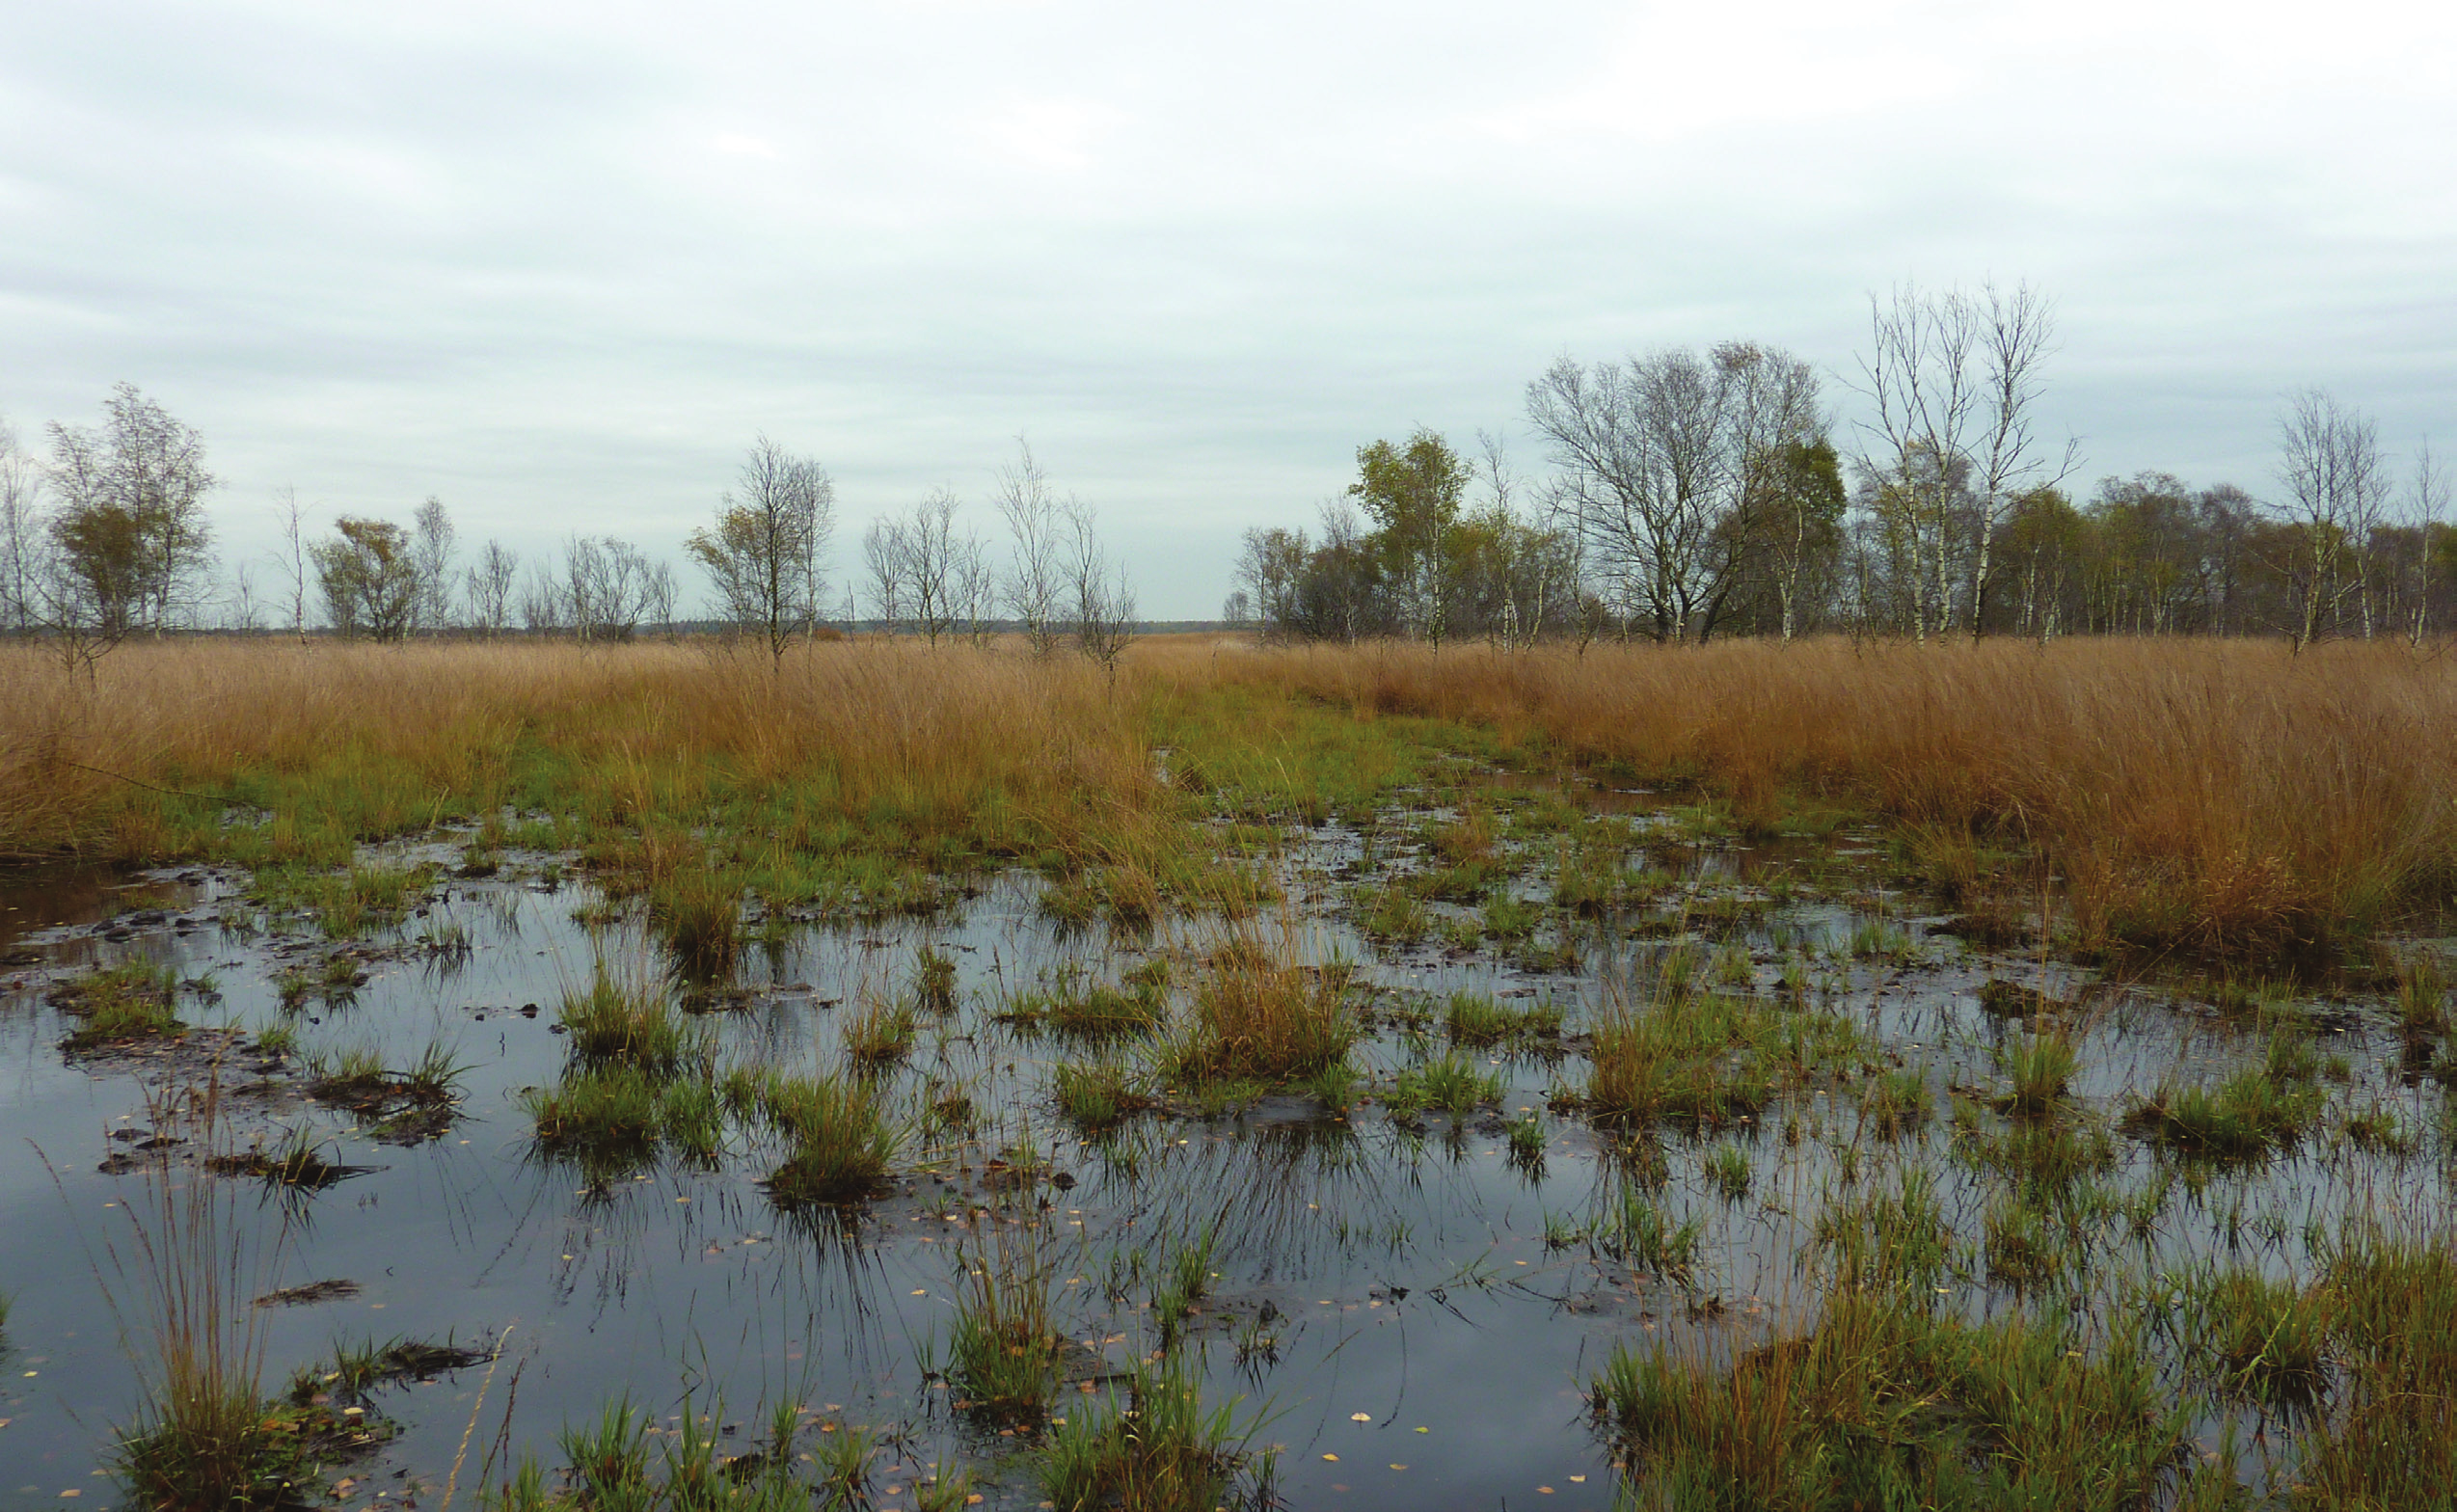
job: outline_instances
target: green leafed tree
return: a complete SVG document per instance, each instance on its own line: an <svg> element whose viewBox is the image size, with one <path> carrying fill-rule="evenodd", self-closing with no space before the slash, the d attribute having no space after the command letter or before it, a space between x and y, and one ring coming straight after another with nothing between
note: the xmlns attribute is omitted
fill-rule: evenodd
<svg viewBox="0 0 2457 1512"><path fill-rule="evenodd" d="M833 484L817 459L793 454L764 435L757 438L742 466L736 490L723 494L714 526L692 531L685 543L690 555L709 575L722 614L742 634L758 636L779 667L784 651L796 635L810 634L819 619L824 585L820 564L833 531Z"/></svg>
<svg viewBox="0 0 2457 1512"><path fill-rule="evenodd" d="M343 516L336 525L337 535L312 545L310 553L331 624L336 634L392 642L404 638L417 624L423 584L409 533L390 522Z"/></svg>
<svg viewBox="0 0 2457 1512"><path fill-rule="evenodd" d="M47 429L52 454L48 474L56 504L50 524L57 554L53 618L65 628L73 626L108 641L141 630L158 633L173 628L194 601L211 565L209 530L202 501L217 481L205 467L202 436L123 382L104 403L104 424L96 428L53 423Z"/></svg>
<svg viewBox="0 0 2457 1512"><path fill-rule="evenodd" d="M1439 644L1447 628L1447 611L1456 590L1450 547L1475 472L1440 434L1419 427L1401 446L1381 439L1358 450L1359 480L1346 490L1374 523L1373 539L1405 629L1411 634Z"/></svg>

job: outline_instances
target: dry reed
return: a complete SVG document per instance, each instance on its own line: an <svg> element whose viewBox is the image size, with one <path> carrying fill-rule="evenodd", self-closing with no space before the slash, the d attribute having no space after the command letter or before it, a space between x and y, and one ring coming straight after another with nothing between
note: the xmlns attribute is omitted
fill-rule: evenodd
<svg viewBox="0 0 2457 1512"><path fill-rule="evenodd" d="M210 849L222 798L268 807L260 856L307 854L315 825L364 838L566 790L613 823L640 825L735 793L792 793L786 846L824 820L960 841L977 854L1063 854L1148 867L1170 803L1148 755L1154 700L1230 692L1329 705L1358 719L1415 715L1488 728L1501 741L1709 792L1760 832L1802 802L1875 809L1968 861L1970 837L2034 851L2061 879L2073 935L2086 943L2271 957L2336 946L2441 893L2457 874L2457 665L2389 644L2325 646L2295 657L2272 642L2151 639L1920 647L1827 642L1497 652L1396 646L1256 651L1216 636L1140 643L1116 689L1078 661L870 641L806 647L779 670L709 643L602 648L517 643L382 647L197 640L122 647L89 687L34 647L0 650L0 853L159 860ZM2035 878L1956 875L1957 883L2035 887Z"/></svg>
<svg viewBox="0 0 2457 1512"><path fill-rule="evenodd" d="M1731 642L1701 648L1603 647L1515 655L1400 646L1302 650L1196 659L1182 650L1150 658L1174 675L1251 684L1337 704L1365 716L1409 714L1483 726L1573 762L1612 764L1649 780L1693 784L1728 801L1744 826L1777 828L1788 800L1868 806L1905 824L1997 838L2035 849L2062 878L2075 935L2086 942L2228 954L2286 955L2357 937L2398 910L2446 890L2457 836L2457 664L2390 644L2324 646L2297 657L2267 641L2134 639L1939 646Z"/></svg>

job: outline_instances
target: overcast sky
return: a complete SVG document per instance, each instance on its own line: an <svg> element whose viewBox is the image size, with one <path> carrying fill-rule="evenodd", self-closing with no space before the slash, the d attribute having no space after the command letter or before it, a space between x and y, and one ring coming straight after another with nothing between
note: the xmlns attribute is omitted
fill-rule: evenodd
<svg viewBox="0 0 2457 1512"><path fill-rule="evenodd" d="M2280 398L2311 383L2371 412L2401 454L2427 431L2457 450L2457 20L2426 4L1624 4L1028 3L584 5L0 3L0 411L22 432L94 417L110 383L131 380L208 438L226 555L263 551L282 484L321 509L396 518L440 494L470 541L495 535L532 554L573 531L621 534L662 555L706 516L755 432L822 457L838 481L841 572L867 519L948 484L987 534L990 474L1024 433L1058 482L1096 505L1156 616L1215 614L1246 526L1307 523L1375 436L1505 429L1532 465L1523 390L1549 362L1744 337L1788 346L1829 371L1829 400L1848 420L1869 293L1895 284L2030 280L2057 299L2062 338L2043 416L2082 439L2086 477L2155 468L2267 493Z"/></svg>

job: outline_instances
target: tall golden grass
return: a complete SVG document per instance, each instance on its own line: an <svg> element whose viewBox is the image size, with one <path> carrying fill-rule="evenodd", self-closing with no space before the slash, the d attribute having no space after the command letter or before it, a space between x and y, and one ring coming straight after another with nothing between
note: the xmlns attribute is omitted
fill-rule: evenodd
<svg viewBox="0 0 2457 1512"><path fill-rule="evenodd" d="M1721 796L1746 827L1771 829L1800 801L1874 809L1968 871L1986 846L2038 853L2057 876L2069 925L2084 940L2258 956L2327 947L2446 896L2457 869L2457 663L2386 645L2330 645L2296 656L2265 642L2147 639L1933 647L1735 641L1702 648L1600 647L1513 654L1410 646L1259 650L1215 635L1141 642L1116 688L1082 661L862 640L805 648L780 670L712 645L448 644L398 647L193 641L123 646L88 684L35 648L0 648L0 854L158 859L172 845L159 788L217 796L243 783L309 807L317 773L344 768L357 829L415 830L440 814L474 812L514 790L515 766L547 751L617 820L686 815L713 784L786 786L841 816L1032 835L1067 850L1088 834L1145 846L1171 801L1153 773L1145 712L1155 695L1272 694L1364 719L1403 714L1491 726L1510 741Z"/></svg>
<svg viewBox="0 0 2457 1512"><path fill-rule="evenodd" d="M0 649L0 856L81 853L121 860L153 859L165 845L161 789L219 798L238 784L351 803L361 827L400 831L494 806L514 790L515 762L548 751L620 820L682 817L715 785L791 786L839 815L957 820L993 807L1062 833L1151 808L1163 799L1143 742L1094 667L880 643L821 644L789 659L783 669L713 644L586 648L566 644L452 644L396 647L189 641L122 646L88 684L32 647Z"/></svg>
<svg viewBox="0 0 2457 1512"><path fill-rule="evenodd" d="M1153 660L1191 675L1256 683L1374 715L1406 714L1495 726L1517 741L1539 735L1569 762L1614 762L1646 778L1693 783L1729 800L1745 824L1772 826L1786 798L1803 796L1873 808L1935 839L2011 841L2044 855L2082 939L2225 955L2295 953L2364 932L2407 906L2445 901L2457 864L2457 662L2386 644L2327 646L2293 657L2282 643L2192 639L2094 639L1933 647L1741 641L1700 648L1604 647L1513 655L1399 646L1192 658L1182 649Z"/></svg>

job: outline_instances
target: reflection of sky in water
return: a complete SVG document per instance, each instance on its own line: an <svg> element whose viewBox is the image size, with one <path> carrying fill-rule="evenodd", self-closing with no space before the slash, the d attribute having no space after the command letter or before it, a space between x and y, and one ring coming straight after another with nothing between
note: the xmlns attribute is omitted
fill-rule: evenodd
<svg viewBox="0 0 2457 1512"><path fill-rule="evenodd" d="M1827 1193L1842 1188L1833 1143L1858 1143L1862 1181L1881 1183L1897 1158L1925 1158L1958 1231L1976 1237L1993 1188L1946 1154L1948 1088L1986 1088L1998 1024L1975 1009L1980 982L2022 969L1928 938L1929 964L1900 971L1821 958L1811 971L1847 988L1836 1001L1929 1077L1940 1117L1899 1146L1858 1135L1855 1100L1824 1092L1769 1110L1762 1126L1729 1132L1756 1166L1750 1194L1726 1202L1700 1174L1707 1141L1664 1134L1664 1208L1703 1224L1698 1297L1545 1239L1547 1226L1580 1228L1618 1181L1595 1134L1559 1119L1540 1174L1508 1164L1498 1119L1432 1117L1411 1131L1367 1107L1329 1121L1296 1098L1270 1098L1239 1120L1140 1119L1100 1144L1083 1143L1049 1112L1047 1069L1066 1045L990 1024L988 1006L1070 962L1109 976L1144 958L1137 942L1058 932L1034 907L1038 882L1009 878L943 919L809 931L746 953L741 980L768 990L716 1022L727 1056L792 1068L832 1066L847 1004L902 988L921 942L951 951L965 1007L944 1025L925 1019L912 1061L890 1079L904 1094L960 1081L990 1113L985 1145L1033 1140L1078 1180L1046 1212L1067 1255L1063 1316L1115 1364L1157 1335L1137 1283L1113 1304L1104 1285L1212 1230L1221 1281L1190 1334L1211 1391L1271 1414L1284 1494L1298 1506L1518 1505L1608 1506L1612 1475L1577 1389L1618 1340L1661 1334L1720 1354L1809 1307L1812 1287L1796 1263ZM755 1184L777 1151L740 1149L715 1174L663 1165L598 1191L530 1152L519 1091L554 1080L564 1055L553 1009L604 957L621 970L648 969L636 926L591 932L573 921L585 890L458 881L403 937L455 920L474 946L464 958L378 958L352 1005L312 1008L299 1026L307 1048L374 1047L398 1066L439 1037L471 1066L459 1120L441 1142L407 1149L371 1143L344 1115L290 1107L280 1118L327 1137L336 1158L377 1169L293 1204L279 1282L348 1277L365 1288L354 1301L263 1311L269 1387L344 1336L506 1339L477 1437L492 1439L518 1379L510 1434L549 1454L554 1432L625 1390L662 1418L722 1392L726 1419L752 1434L780 1396L903 1430L909 1453L995 1462L1010 1444L949 1414L917 1362L947 1327L959 1222L982 1149L922 1149L899 1191L843 1222L783 1218ZM16 967L0 1091L0 1283L13 1293L0 1492L51 1501L70 1487L106 1505L117 1488L92 1476L97 1445L133 1406L131 1378L98 1285L141 1181L96 1173L111 1128L143 1125L136 1082L62 1066L59 1023ZM2440 1201L2426 1161L2400 1167L2312 1153L2185 1192L2141 1252L2165 1264L2233 1244L2270 1266L2302 1266L2305 1226L2350 1203ZM295 936L245 941L214 928L216 878L116 894L93 875L63 875L2 898L43 926L96 919L112 900L174 915L124 939L45 937L55 961L140 954L215 976L224 999L204 1022L273 1023L275 971L312 949ZM1594 978L1537 977L1430 943L1383 960L1343 924L1290 923L1306 953L1369 962L1368 981L1404 993L1495 990L1552 998L1580 1031L1599 982L1645 980L1664 940L1621 925L1583 925ZM2110 993L2087 1039L2079 1094L2110 1100L2174 1066L2235 1053L2166 1008ZM404 1464L440 1480L472 1420L484 1370L384 1395L406 1433L378 1474ZM1733 930L1771 984L1777 949L1839 950L1870 913L1820 900L1768 907ZM1311 833L1285 874L1301 903L1341 897L1359 839L1331 826ZM1682 855L1676 874L1748 895L1812 847ZM1582 1076L1580 1062L1485 1055L1514 1118ZM1364 1064L1387 1070L1442 1048L1439 1039L1389 1031L1365 1047ZM1019 1472L981 1488L994 1504L1032 1505L1039 1494ZM2114 1183L2138 1187L2154 1167L2127 1143ZM1981 1276L1957 1300L1976 1312L2010 1305ZM2366 1075L2380 1053L2352 1034L2335 1038ZM1241 1358L1238 1336L1276 1341Z"/></svg>

